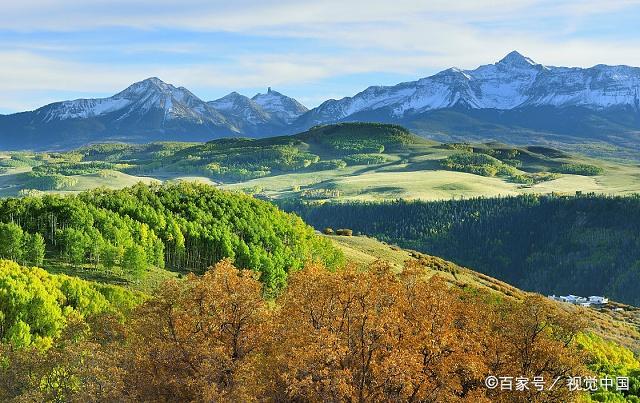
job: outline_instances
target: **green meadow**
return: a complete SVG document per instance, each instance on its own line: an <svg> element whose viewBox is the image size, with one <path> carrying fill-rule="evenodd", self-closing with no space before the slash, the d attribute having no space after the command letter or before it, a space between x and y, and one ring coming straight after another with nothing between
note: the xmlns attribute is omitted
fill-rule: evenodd
<svg viewBox="0 0 640 403"><path fill-rule="evenodd" d="M598 159L581 155L578 149L571 153L541 146L514 146L498 143L477 144L461 143L439 143L424 139L399 126L378 124L351 123L317 127L296 135L259 139L231 138L202 143L98 144L66 152L52 153L6 152L0 158L0 197L39 193L73 193L100 187L119 189L139 182L154 183L184 180L210 184L270 199L294 198L313 201L414 199L431 200L503 196L533 193L590 193L624 195L640 192L640 166L633 162Z"/></svg>

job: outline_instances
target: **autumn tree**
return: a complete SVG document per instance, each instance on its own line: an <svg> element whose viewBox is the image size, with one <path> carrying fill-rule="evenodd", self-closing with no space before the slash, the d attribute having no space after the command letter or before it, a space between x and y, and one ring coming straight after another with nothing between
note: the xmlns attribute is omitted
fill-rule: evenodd
<svg viewBox="0 0 640 403"><path fill-rule="evenodd" d="M485 340L490 374L494 376L508 376L525 378L532 382L536 377L544 382L542 389L530 384L527 389L519 392L503 391L498 388L490 391L489 395L493 401L510 402L550 402L571 401L572 395L567 385L568 378L588 375L584 366L586 357L576 349L572 348L576 337L584 327L583 321L578 317L562 310L540 296L529 296L522 302L515 303L506 301L494 312L489 312L486 318L491 325L491 338Z"/></svg>
<svg viewBox="0 0 640 403"><path fill-rule="evenodd" d="M455 292L451 292L443 282L437 278L424 282L424 270L416 270L397 277L388 265L378 262L365 272L350 267L333 274L320 266L311 266L291 277L287 292L282 299L277 331L279 386L277 400L346 401L446 401L457 398L479 399L481 393L476 390L463 390L461 383L468 378L480 379L482 372L482 360L472 336L477 324L468 323L478 316L470 306L463 310ZM464 332L470 332L469 337L464 337Z"/></svg>
<svg viewBox="0 0 640 403"><path fill-rule="evenodd" d="M419 262L408 263L402 272L397 273L386 263L376 262L365 270L350 266L333 272L318 264L308 264L305 269L293 274L285 291L275 301L275 308L269 309L259 283L251 273L237 270L225 260L200 278L192 275L182 282L175 280L165 284L159 295L138 311L133 330L131 383L128 387L141 400L247 400L298 401L458 401L462 402L519 401L550 402L571 400L574 396L565 387L552 391L500 391L488 389L484 382L487 376L565 377L583 370L581 356L575 351L572 341L580 326L542 299L532 298L523 302L503 300L496 304L495 298L482 292L467 293L452 287L438 276L430 277Z"/></svg>
<svg viewBox="0 0 640 403"><path fill-rule="evenodd" d="M141 401L250 401L259 396L266 386L266 367L262 363L266 340L269 334L269 317L266 303L262 296L261 284L250 271L240 271L234 268L229 261L222 261L200 278L190 274L183 282L173 280L165 284L157 297L145 304L139 311L133 325L135 335L132 341L132 359L135 368L130 375L132 393Z"/></svg>
<svg viewBox="0 0 640 403"><path fill-rule="evenodd" d="M155 295L133 311L130 321L123 324L124 315L101 320L121 307L135 295L95 289L90 283L67 277L54 277L39 269L20 268L14 262L0 262L0 353L0 400L43 401L190 401L467 402L573 402L577 396L566 387L566 377L586 374L582 355L573 342L581 327L579 322L542 297L528 297L522 302L470 287L461 289L432 274L417 260L407 263L401 272L382 262L375 262L365 269L349 266L332 271L319 264L308 263L304 269L291 274L289 284L276 299L265 300L265 285L258 280L259 271L238 270L225 259L201 276L191 275L164 283ZM484 381L488 376L541 377L548 383L544 389L504 390L487 388ZM557 379L563 383L552 389L550 383Z"/></svg>

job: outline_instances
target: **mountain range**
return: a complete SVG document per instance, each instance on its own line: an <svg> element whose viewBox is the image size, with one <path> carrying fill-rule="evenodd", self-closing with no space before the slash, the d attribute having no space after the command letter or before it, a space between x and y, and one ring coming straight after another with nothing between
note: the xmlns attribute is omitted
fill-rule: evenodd
<svg viewBox="0 0 640 403"><path fill-rule="evenodd" d="M143 142L162 140L204 141L227 136L265 137L302 131L316 125L348 121L388 122L401 124L426 137L444 141L482 141L495 140L513 143L544 143L565 144L602 143L632 152L640 150L640 67L598 65L588 68L545 66L513 51L499 61L470 70L451 68L425 78L392 86L372 86L351 97L327 101L310 110L294 99L271 89L250 98L234 92L214 101L203 101L185 88L165 83L157 78L146 79L109 98L57 102L32 111L0 116L0 149L53 149L68 148L88 143L108 141Z"/></svg>

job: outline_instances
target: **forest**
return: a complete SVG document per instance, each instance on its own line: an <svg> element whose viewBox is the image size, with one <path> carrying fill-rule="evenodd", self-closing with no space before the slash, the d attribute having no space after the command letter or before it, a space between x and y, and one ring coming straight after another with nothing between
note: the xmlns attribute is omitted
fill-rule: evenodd
<svg viewBox="0 0 640 403"><path fill-rule="evenodd" d="M151 173L160 170L203 175L221 182L239 182L271 175L294 172L327 170L349 165L364 165L379 164L386 161L385 151L398 151L409 145L426 143L422 139L399 126L378 124L347 123L343 124L315 127L306 132L291 136L284 136L261 139L237 138L219 139L170 152L163 158L141 159L122 171L134 174ZM81 151L85 154L84 161L112 158L110 154L99 156L93 152L92 147Z"/></svg>
<svg viewBox="0 0 640 403"><path fill-rule="evenodd" d="M154 183L188 179L253 194L260 193L263 199L306 198L312 193L315 200L392 200L397 198L430 200L529 193L574 192L579 191L612 194L628 194L640 189L639 167L629 163L598 160L542 146L518 146L493 142L481 144L457 143L439 143L420 137L400 125L351 122L317 126L299 134L264 138L222 138L203 143L160 142L147 144L92 144L64 152L0 152L0 198L51 193L72 193L103 187L118 189L140 182Z"/></svg>
<svg viewBox="0 0 640 403"><path fill-rule="evenodd" d="M75 316L86 317L107 313L121 318L146 298L143 294L127 290L121 287L90 282L66 275L51 275L41 268L28 268L6 260L0 260L0 334L0 341L17 349L29 347L45 350L60 336L69 319Z"/></svg>
<svg viewBox="0 0 640 403"><path fill-rule="evenodd" d="M638 401L637 361L629 351L584 333L583 323L540 296L531 296L522 301L500 298L481 290L451 288L437 276L428 278L418 260L407 264L400 274L383 262L375 262L364 271L348 266L329 271L323 264L311 263L291 275L286 289L274 299L267 299L255 271L237 270L229 260L223 260L201 276L191 275L164 283L152 297L136 300L134 309L109 309L108 298L100 299L102 305L89 307L73 298L74 292L93 302L97 294L88 283L81 282L70 292L63 284L68 279L0 260L4 276L20 285L0 283L0 297L12 307L1 323L11 323L9 330L0 326L0 400L72 402L95 401L336 401L530 402L587 401ZM567 377L629 375L629 392L603 391L590 395L566 388ZM488 375L534 377L562 380L562 387L515 391L486 388L484 381ZM40 342L48 334L47 343Z"/></svg>
<svg viewBox="0 0 640 403"><path fill-rule="evenodd" d="M507 282L520 288L546 294L605 295L613 299L633 305L640 305L640 235L640 196L618 197L583 195L572 197L553 195L527 195L515 197L470 199L432 202L409 201L338 203L307 203L286 201L281 203L283 209L296 212L307 222L319 229L327 227L352 229L356 233L363 233L394 244L442 257Z"/></svg>
<svg viewBox="0 0 640 403"><path fill-rule="evenodd" d="M96 401L432 401L473 402L640 401L640 363L631 350L592 334L587 323L542 296L501 294L467 284L447 282L430 268L432 259L408 259L402 269L380 260L361 266L347 262L328 236L322 237L297 216L243 194L217 190L211 186L182 182L166 185L139 185L121 190L96 189L73 196L50 195L0 200L0 401L16 402L29 401L75 402ZM391 207L405 231L417 231L407 222L429 222L434 235L452 232L456 223L491 217L491 209L476 199L471 206L442 209L427 214L421 210L428 204L401 202L366 206L382 209ZM566 387L515 391L486 388L484 381L489 375L555 378L566 384L568 377L629 377L629 390L573 391ZM69 270L113 273L132 280L144 277L152 266L180 273L147 292L46 271L61 264ZM556 200L532 197L507 199L497 209L514 214ZM345 237L365 228L336 226ZM614 223L611 217L602 217L603 222L581 219L581 225ZM601 199L584 196L580 211ZM569 214L557 207L545 207L560 217ZM344 222L343 210L334 210L336 222ZM629 199L610 199L601 203L629 203ZM318 207L306 206L305 214L318 214ZM361 210L348 212L352 219L363 216Z"/></svg>
<svg viewBox="0 0 640 403"><path fill-rule="evenodd" d="M522 167L522 161L516 158L519 154L517 150L509 150L513 151L502 161L486 152L464 152L454 154L442 160L441 165L444 169L470 173L482 176L492 177L496 176L503 177L513 182L529 185L558 178L559 175L548 172L527 173L515 167Z"/></svg>
<svg viewBox="0 0 640 403"><path fill-rule="evenodd" d="M288 273L300 269L307 260L318 260L332 267L342 262L342 255L326 240L314 234L314 230L296 216L284 213L271 204L241 194L221 191L211 186L182 182L176 184L152 186L140 185L121 190L98 189L75 195L51 195L17 198L0 199L0 258L10 259L21 263L46 267L51 263L60 263L85 269L118 274L125 278L140 279L151 266L179 272L204 272L208 267L224 258L231 258L239 267L257 270L268 290L275 292L285 285Z"/></svg>
<svg viewBox="0 0 640 403"><path fill-rule="evenodd" d="M392 125L361 123L345 123L343 124L315 127L306 132L295 135L260 139L242 138L223 138L204 143L180 143L174 142L142 144L98 144L86 146L72 151L43 153L12 152L4 156L0 154L0 169L7 171L11 168L28 168L21 181L21 188L44 191L63 190L73 187L77 182L77 176L95 174L106 171L117 171L134 175L148 175L160 173L189 174L206 176L218 182L233 183L284 173L328 170L348 166L383 164L389 159L384 152L405 150L406 146L429 143L399 126Z"/></svg>

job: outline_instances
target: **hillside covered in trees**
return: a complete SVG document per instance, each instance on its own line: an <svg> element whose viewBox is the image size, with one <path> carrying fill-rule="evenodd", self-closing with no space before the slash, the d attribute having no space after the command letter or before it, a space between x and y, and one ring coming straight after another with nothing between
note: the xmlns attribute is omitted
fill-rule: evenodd
<svg viewBox="0 0 640 403"><path fill-rule="evenodd" d="M129 291L120 287L95 283L64 275L52 275L39 268L28 268L6 260L0 260L0 343L7 343L16 348L30 347L45 349L59 336L70 318L78 316L84 318L100 314L109 314L121 317L129 312L146 297L142 294Z"/></svg>
<svg viewBox="0 0 640 403"><path fill-rule="evenodd" d="M205 175L218 182L238 182L276 174L327 170L352 165L371 165L386 162L390 153L410 150L412 146L422 146L432 144L400 126L368 123L347 123L327 126L318 126L300 134L260 139L246 138L225 138L203 143L99 144L87 146L68 152L30 154L23 152L13 152L0 159L0 171L12 168L32 168L24 177L25 186L40 190L58 190L63 188L62 180L77 175L95 174L107 170L113 170L137 175L162 173Z"/></svg>
<svg viewBox="0 0 640 403"><path fill-rule="evenodd" d="M592 334L595 324L576 319L575 313L539 296L531 296L506 286L495 288L464 282L470 272L436 257L404 252L410 258L391 264L372 257L365 266L348 263L329 237L319 236L297 216L280 211L273 205L244 195L221 191L206 185L180 183L163 186L139 186L117 191L100 189L73 196L52 195L0 200L0 258L18 261L0 260L0 401L328 401L466 401L489 402L570 401L580 398L602 401L636 401L640 391L640 363L631 350ZM559 378L564 385L571 376L629 377L629 391L599 390L590 395L567 388L515 391L486 388L484 381L489 375ZM129 278L144 277L150 267L164 267L185 274L169 280L147 294L26 266L62 267L79 272L107 272ZM536 204L531 200L520 200L520 207Z"/></svg>
<svg viewBox="0 0 640 403"><path fill-rule="evenodd" d="M398 274L386 263L374 262L365 271L349 267L333 271L314 263L291 275L287 288L275 299L268 301L254 271L238 271L229 261L222 261L202 276L191 275L170 281L123 318L101 309L81 309L69 302L70 297L67 291L46 306L37 304L38 297L26 298L22 306L15 305L18 315L37 317L52 309L61 319L55 336L46 347L15 338L13 329L0 342L0 401L431 401L518 402L541 401L568 401L589 396L583 391L572 391L564 385L570 376L587 376L596 372L610 376L623 373L630 376L629 392L598 392L603 399L635 399L638 385L634 358L625 348L611 346L596 337L582 336L582 323L541 297L528 297L523 301L500 298L479 290L451 288L437 276L427 279L425 270L416 260ZM486 388L486 376L515 374L530 379L537 375L549 383L559 377L562 387L518 391ZM60 280L49 277L39 269L22 268L12 263L0 262L13 278L31 278L54 291L62 288ZM0 282L1 292L13 287ZM84 284L77 289L89 290Z"/></svg>
<svg viewBox="0 0 640 403"><path fill-rule="evenodd" d="M640 196L616 197L592 196L564 197L531 195L507 198L458 200L437 202L401 201L374 203L331 203L319 204L283 203L284 207L301 215L306 221L320 229L327 227L352 229L392 243L442 257L512 284L520 288L548 294L604 295L629 304L640 305L640 290L637 286L640 280Z"/></svg>
<svg viewBox="0 0 640 403"><path fill-rule="evenodd" d="M308 260L317 260L332 266L340 263L343 257L328 241L317 236L312 229L296 216L284 213L271 204L244 195L221 191L210 186L190 183L180 183L166 186L151 186L141 185L117 191L100 189L73 196L50 195L0 200L0 257L29 264L48 266L52 261L91 270L120 273L133 279L143 277L150 265L180 272L192 271L202 273L211 265L225 258L231 258L240 267L256 270L269 290L275 291L283 287L289 272L299 269Z"/></svg>

